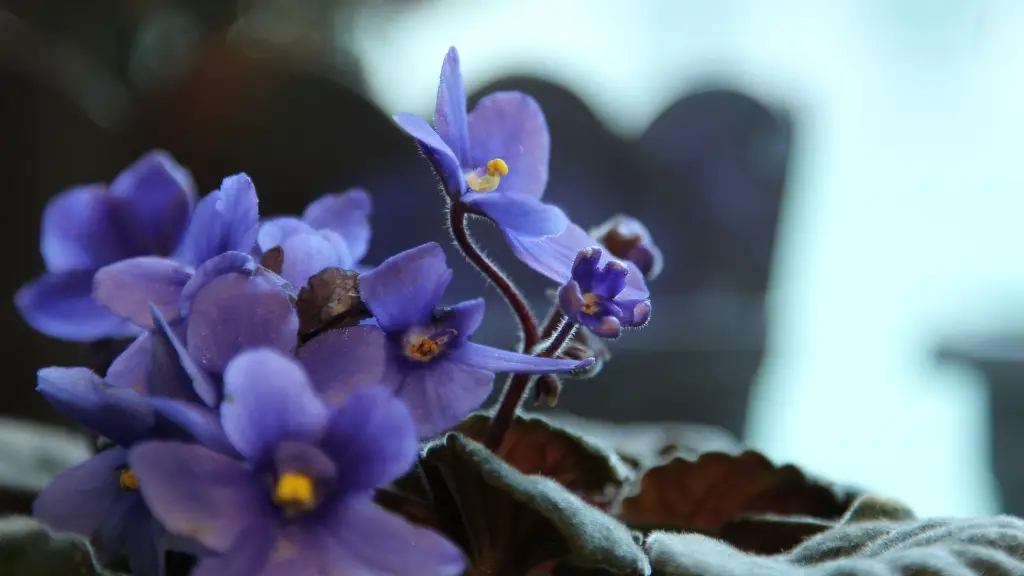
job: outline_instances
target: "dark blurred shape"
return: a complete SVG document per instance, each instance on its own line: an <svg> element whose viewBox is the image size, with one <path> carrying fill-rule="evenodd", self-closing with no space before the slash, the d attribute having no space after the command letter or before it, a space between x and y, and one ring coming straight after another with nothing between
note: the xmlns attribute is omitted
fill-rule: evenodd
<svg viewBox="0 0 1024 576"><path fill-rule="evenodd" d="M980 371L989 389L989 404L991 412L989 420L990 460L1001 499L1001 512L1024 517L1024 461L1020 457L1020 439L1024 437L1024 370L1024 333L995 332L988 334L950 338L940 343L937 352L939 361L968 365Z"/></svg>

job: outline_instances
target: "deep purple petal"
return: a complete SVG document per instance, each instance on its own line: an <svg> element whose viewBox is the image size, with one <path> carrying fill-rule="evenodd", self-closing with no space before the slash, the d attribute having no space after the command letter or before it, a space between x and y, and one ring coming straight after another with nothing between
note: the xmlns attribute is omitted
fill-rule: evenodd
<svg viewBox="0 0 1024 576"><path fill-rule="evenodd" d="M460 338L466 338L474 334L481 324L486 310L486 304L484 298L478 298L462 302L444 309L442 324L445 328L454 330Z"/></svg>
<svg viewBox="0 0 1024 576"><path fill-rule="evenodd" d="M436 132L446 143L463 166L467 166L470 160L470 140L467 113L467 99L457 50L452 46L447 53L442 66L434 113L434 123Z"/></svg>
<svg viewBox="0 0 1024 576"><path fill-rule="evenodd" d="M560 288L558 294L559 305L563 313L569 318L575 320L581 312L586 303L583 297L579 284L575 280L570 280L567 284Z"/></svg>
<svg viewBox="0 0 1024 576"><path fill-rule="evenodd" d="M403 378L396 393L407 405L417 426L417 432L420 438L432 437L451 428L483 403L493 389L494 372L479 369L463 363L443 359L402 371Z"/></svg>
<svg viewBox="0 0 1024 576"><path fill-rule="evenodd" d="M239 252L226 252L208 260L197 268L192 278L186 285L182 291L181 302L181 316L188 316L191 311L191 306L196 294L212 281L226 274L236 273L250 276L260 273L268 273L257 265L256 261L248 254Z"/></svg>
<svg viewBox="0 0 1024 576"><path fill-rule="evenodd" d="M166 555L163 544L164 529L148 510L146 506L140 502L125 515L124 524L124 553L128 560L133 575L151 575L162 576L165 572L165 563Z"/></svg>
<svg viewBox="0 0 1024 576"><path fill-rule="evenodd" d="M194 206L196 197L195 184L189 171L177 163L170 154L159 149L146 154L119 174L110 185L110 193L125 200L122 216L136 233L138 245L146 254L169 255L173 253L182 240Z"/></svg>
<svg viewBox="0 0 1024 576"><path fill-rule="evenodd" d="M420 574L442 576L456 576L463 573L465 563L462 551L436 531L414 525L404 519L380 508L370 501L353 499L340 503L328 526L328 533L333 535L338 546L340 565L351 566L353 574L405 575Z"/></svg>
<svg viewBox="0 0 1024 576"><path fill-rule="evenodd" d="M536 357L491 347L471 342L466 342L451 351L452 360L483 370L491 372L505 372L527 374L544 374L569 372L587 367L592 363L592 358L580 361Z"/></svg>
<svg viewBox="0 0 1024 576"><path fill-rule="evenodd" d="M123 229L118 217L118 206L121 200L109 193L104 186L96 184L75 187L58 194L49 201L44 212L41 231L40 249L48 271L59 272L72 270L95 269L112 262L141 254L138 247L133 245L131 236Z"/></svg>
<svg viewBox="0 0 1024 576"><path fill-rule="evenodd" d="M346 250L344 262L339 253L337 247L317 232L295 234L286 239L281 245L284 257L281 276L293 285L299 287L305 286L309 278L326 268L333 267L345 268L350 259Z"/></svg>
<svg viewBox="0 0 1024 576"><path fill-rule="evenodd" d="M220 399L220 390L209 373L201 367L189 353L181 338L186 332L186 328L179 323L173 329L166 321L154 306L151 310L155 327L153 335L154 343L154 354L148 381L149 394L189 401L199 399L208 406L216 406Z"/></svg>
<svg viewBox="0 0 1024 576"><path fill-rule="evenodd" d="M132 390L112 387L105 384L101 378L87 368L66 368L52 367L39 370L37 376L37 390L61 413L120 445L128 445L152 433L155 422L155 416L142 397Z"/></svg>
<svg viewBox="0 0 1024 576"><path fill-rule="evenodd" d="M481 99L468 117L470 148L470 163L463 168L467 170L475 169L486 165L491 159L502 158L506 163L510 172L501 178L497 191L503 194L520 195L540 199L547 185L550 153L550 137L545 117L540 106L532 97L519 92L504 91L490 94Z"/></svg>
<svg viewBox="0 0 1024 576"><path fill-rule="evenodd" d="M291 216L284 216L267 219L260 225L257 237L257 243L259 248L264 252L282 244L286 239L297 233L311 233L316 232L314 228L299 218Z"/></svg>
<svg viewBox="0 0 1024 576"><path fill-rule="evenodd" d="M297 358L304 366L313 385L319 392L325 403L332 406L341 406L352 392L377 383L381 377L386 359L387 345L384 333L377 326L356 326L323 332L297 350Z"/></svg>
<svg viewBox="0 0 1024 576"><path fill-rule="evenodd" d="M322 440L322 447L333 459L339 472L339 482L342 489L350 493L368 491L394 480L410 469L419 451L419 439L414 421L406 405L389 390L381 387L372 387L358 390L350 396L345 404L332 415Z"/></svg>
<svg viewBox="0 0 1024 576"><path fill-rule="evenodd" d="M213 192L202 198L194 212L183 243L181 253L183 259L190 264L198 265L215 256L230 251L248 253L254 246L259 225L258 202L255 188L250 178L244 174L238 174L224 179L219 190Z"/></svg>
<svg viewBox="0 0 1024 576"><path fill-rule="evenodd" d="M130 320L137 325L148 329L153 327L150 309L150 303L156 306L166 318L173 321L180 317L180 302L183 289L193 275L192 270L180 263L168 258L145 256L121 261L107 266L96 272L93 282L93 298L119 316Z"/></svg>
<svg viewBox="0 0 1024 576"><path fill-rule="evenodd" d="M108 338L125 338L141 331L130 322L119 317L93 299L92 294L94 271L88 270L45 274L22 286L15 295L14 301L20 315L32 328L51 337L64 340L85 342Z"/></svg>
<svg viewBox="0 0 1024 576"><path fill-rule="evenodd" d="M186 444L178 442L147 442L130 449L128 461L137 478L142 496L152 512L170 532L189 536L215 552L223 552L229 549L238 535L250 525L269 521L272 509L265 487L245 464L197 444Z"/></svg>
<svg viewBox="0 0 1024 576"><path fill-rule="evenodd" d="M461 166L454 152L430 126L427 122L417 116L409 114L394 115L395 122L406 132L416 140L421 151L430 163L441 179L448 195L457 197L466 189L466 185Z"/></svg>
<svg viewBox="0 0 1024 576"><path fill-rule="evenodd" d="M371 197L365 190L356 188L337 194L327 194L310 203L304 211L302 217L305 222L315 229L330 230L341 236L347 245L355 262L361 260L367 252L372 233L369 218L372 211Z"/></svg>
<svg viewBox="0 0 1024 576"><path fill-rule="evenodd" d="M150 397L145 400L155 411L158 416L173 426L176 432L181 432L174 437L182 437L190 439L224 455L236 458L240 456L228 439L221 425L220 414L215 410L205 406L190 402L162 397Z"/></svg>
<svg viewBox="0 0 1024 576"><path fill-rule="evenodd" d="M362 274L359 279L361 298L386 333L429 321L432 312L439 302L452 277L452 270L447 267L444 251L437 243L431 242L403 252L388 259L372 271Z"/></svg>
<svg viewBox="0 0 1024 576"><path fill-rule="evenodd" d="M571 278L579 285L581 292L588 292L592 291L596 279L599 273L603 250L599 247L595 245L580 250L575 259L571 269Z"/></svg>
<svg viewBox="0 0 1024 576"><path fill-rule="evenodd" d="M61 473L52 480L33 503L33 515L56 531L71 532L89 536L99 529L118 500L126 494L119 486L119 470L126 465L126 452L123 448L115 447L99 453L84 462Z"/></svg>
<svg viewBox="0 0 1024 576"><path fill-rule="evenodd" d="M652 309L650 300L645 299L641 300L631 300L627 301L619 300L616 301L617 306L621 309L621 314L617 315L623 326L634 327L640 327L644 325L649 321Z"/></svg>
<svg viewBox="0 0 1024 576"><path fill-rule="evenodd" d="M268 522L259 522L251 526L239 535L228 551L220 555L203 557L189 576L279 576L299 573L268 573L264 569L275 546L280 540L277 527Z"/></svg>
<svg viewBox="0 0 1024 576"><path fill-rule="evenodd" d="M224 399L221 405L222 427L235 448L250 461L258 463L279 440L318 440L328 419L328 409L313 389L302 366L294 360L270 349L256 349L242 352L227 367L224 374Z"/></svg>
<svg viewBox="0 0 1024 576"><path fill-rule="evenodd" d="M552 236L562 233L570 221L562 210L552 205L544 203L533 197L496 191L487 193L470 192L463 196L463 202L481 211L491 218L504 230L512 230L521 235L528 236Z"/></svg>
<svg viewBox="0 0 1024 576"><path fill-rule="evenodd" d="M288 293L260 275L252 276L232 273L215 278L195 294L188 317L186 342L189 354L203 370L216 374L222 372L227 364L240 352L249 348L270 347L291 353L297 345L298 319Z"/></svg>
<svg viewBox="0 0 1024 576"><path fill-rule="evenodd" d="M592 287L592 291L608 298L615 298L625 289L628 275L630 271L625 264L616 260L607 263L594 278Z"/></svg>
<svg viewBox="0 0 1024 576"><path fill-rule="evenodd" d="M111 386L119 388L131 388L141 394L148 394L147 383L153 352L153 340L150 332L145 332L133 341L110 365L106 372L104 379Z"/></svg>
<svg viewBox="0 0 1024 576"><path fill-rule="evenodd" d="M595 316L583 314L578 317L579 322L596 335L604 338L611 339L618 338L621 332L621 323L615 315L599 315Z"/></svg>

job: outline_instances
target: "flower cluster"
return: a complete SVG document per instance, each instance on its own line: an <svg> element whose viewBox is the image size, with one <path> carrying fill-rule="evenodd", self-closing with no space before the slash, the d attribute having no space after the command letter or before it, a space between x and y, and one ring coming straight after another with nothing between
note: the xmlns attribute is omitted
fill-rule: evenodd
<svg viewBox="0 0 1024 576"><path fill-rule="evenodd" d="M35 502L34 514L53 528L90 535L103 561L125 554L135 575L162 575L166 549L198 556L197 575L398 574L461 574L465 553L445 537L376 505L373 495L415 467L421 444L448 431L484 403L499 372L512 375L487 437L489 446L499 442L532 377L579 374L593 368L599 349L588 343L646 323L652 310L646 284L661 268L661 255L643 224L619 215L589 234L543 198L548 176L549 135L541 107L526 94L505 91L487 96L469 113L456 50L444 60L433 126L415 116L399 115L395 121L415 139L445 188L452 235L462 253L488 276L516 311L524 336L519 352L494 348L471 340L485 318L483 298L447 304L443 295L453 276L441 245L418 245L375 264L363 263L371 241L372 196L358 189L320 197L299 216L260 217L255 185L245 173L232 176L199 200L190 174L165 152L148 153L106 185L77 186L52 199L43 217L41 248L47 272L18 291L15 304L28 324L52 337L86 342L106 338L135 338L102 376L84 368L45 368L38 373L38 390L60 411L105 439L97 455L57 477ZM481 217L499 226L517 257L561 286L546 325L540 326L510 280L485 258L465 229L470 217Z"/></svg>

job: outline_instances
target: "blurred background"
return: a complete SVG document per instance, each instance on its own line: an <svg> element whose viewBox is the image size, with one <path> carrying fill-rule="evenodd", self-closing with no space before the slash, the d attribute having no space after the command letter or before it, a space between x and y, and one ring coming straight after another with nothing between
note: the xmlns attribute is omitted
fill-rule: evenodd
<svg viewBox="0 0 1024 576"><path fill-rule="evenodd" d="M360 185L374 193L372 262L427 240L447 241L436 183L414 146L389 120L398 111L431 116L441 61L450 44L459 47L470 100L499 88L532 93L545 108L554 141L547 197L587 228L620 211L643 219L666 255L665 272L651 284L656 311L650 326L613 343L614 359L596 379L567 382L560 407L586 416L622 420L686 420L723 426L775 459L904 500L922 514L1024 513L1024 466L1015 453L1024 403L1024 268L1016 251L1024 239L1024 175L1015 160L1023 127L1024 4L1016 0L675 0L597 1L366 0L106 0L5 0L0 7L0 161L7 201L2 232L7 255L3 289L8 295L43 270L37 248L41 213L48 198L75 183L108 181L146 150L163 147L191 170L202 192L217 188L222 177L244 170L256 181L263 215L298 211L318 195ZM0 412L9 417L62 423L33 389L38 367L89 362L81 345L54 342L26 327L9 301L0 311L6 362ZM0 482L18 482L26 467L64 462L60 456L18 446L42 435L0 431ZM481 223L474 230L540 308L550 285L511 258L499 235ZM492 290L483 340L511 346L512 320ZM450 252L457 279L452 298L481 294L482 280Z"/></svg>

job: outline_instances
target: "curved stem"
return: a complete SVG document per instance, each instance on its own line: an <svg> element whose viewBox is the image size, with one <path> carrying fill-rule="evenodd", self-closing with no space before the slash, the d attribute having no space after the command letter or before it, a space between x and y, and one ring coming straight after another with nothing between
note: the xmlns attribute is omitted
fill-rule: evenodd
<svg viewBox="0 0 1024 576"><path fill-rule="evenodd" d="M547 318L543 326L540 331L540 341L546 341L552 337L564 321L565 317L560 308L557 301L547 316Z"/></svg>
<svg viewBox="0 0 1024 576"><path fill-rule="evenodd" d="M516 317L523 335L523 350L529 350L536 345L540 338L536 320L525 299L501 270L485 256L470 236L466 227L469 213L464 205L454 202L449 209L449 230L456 244L468 260L487 277L490 282L496 287L512 310Z"/></svg>

